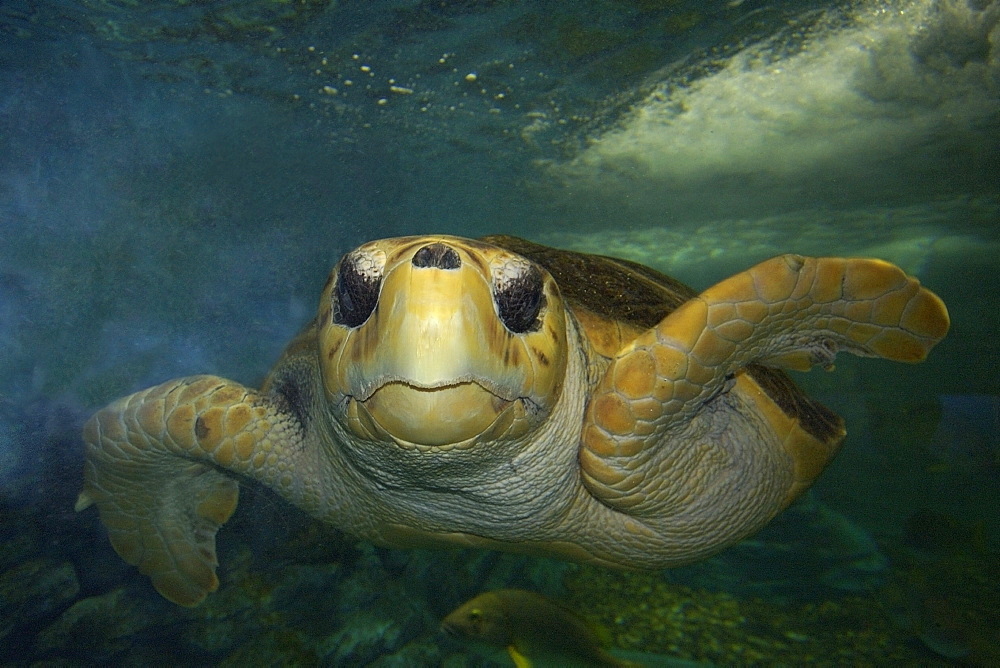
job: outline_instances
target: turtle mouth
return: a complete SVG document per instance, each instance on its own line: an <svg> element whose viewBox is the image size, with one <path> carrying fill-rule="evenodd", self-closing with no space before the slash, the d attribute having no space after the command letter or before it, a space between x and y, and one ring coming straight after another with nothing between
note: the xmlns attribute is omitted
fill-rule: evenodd
<svg viewBox="0 0 1000 668"><path fill-rule="evenodd" d="M403 386L417 392L438 392L473 385L493 395L502 400L510 402L516 400L518 396L516 391L492 380L471 375L463 376L450 380L435 382L422 382L411 379L404 379L388 373L363 384L359 391L351 395L354 399L363 402L367 402L377 393L391 386Z"/></svg>
<svg viewBox="0 0 1000 668"><path fill-rule="evenodd" d="M359 435L374 436L387 435L396 441L421 446L444 446L460 444L488 432L493 433L497 427L509 427L518 413L524 414L523 401L516 396L506 397L479 380L465 380L427 386L407 381L393 380L379 385L363 399L355 396L351 402L356 411L352 425L357 424Z"/></svg>

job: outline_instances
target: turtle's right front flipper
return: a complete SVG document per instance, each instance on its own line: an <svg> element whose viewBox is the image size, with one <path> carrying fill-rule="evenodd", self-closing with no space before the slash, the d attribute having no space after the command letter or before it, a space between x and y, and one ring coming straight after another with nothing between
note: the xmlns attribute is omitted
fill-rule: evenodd
<svg viewBox="0 0 1000 668"><path fill-rule="evenodd" d="M776 453L736 454L737 448L764 442L770 437L757 426L727 439L724 421L697 421L702 414L711 415L712 400L725 392L749 364L805 370L817 364L830 369L838 351L905 362L920 362L946 334L950 323L946 307L940 298L891 263L872 259L816 258L784 255L762 262L711 287L685 303L627 345L611 363L588 406L580 456L585 483L593 495L612 508L626 508L632 516L663 517L666 507L679 508L702 502L707 493L748 484L739 475L758 475L752 487L759 490L761 478L777 485L777 474L758 474L765 465L789 479L781 483L801 492L832 456L841 434L811 454L795 456L805 461L806 478L793 480L786 474L793 458L781 449ZM784 489L776 498L789 499Z"/></svg>
<svg viewBox="0 0 1000 668"><path fill-rule="evenodd" d="M238 484L228 472L254 477L279 490L290 483L280 477L287 474L292 445L302 440L300 424L254 390L215 376L194 376L168 382L118 400L95 414L86 424L83 435L87 445L84 486L76 505L78 511L96 503L116 552L150 578L158 591L168 600L191 607L217 588L215 533L237 508Z"/></svg>

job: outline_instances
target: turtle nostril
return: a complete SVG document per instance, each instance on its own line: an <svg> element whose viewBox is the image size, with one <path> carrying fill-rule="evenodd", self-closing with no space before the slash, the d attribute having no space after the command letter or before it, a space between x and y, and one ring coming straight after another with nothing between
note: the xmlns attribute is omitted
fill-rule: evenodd
<svg viewBox="0 0 1000 668"><path fill-rule="evenodd" d="M461 261L459 255L455 250L440 242L436 242L423 247L416 252L412 259L412 265L419 268L458 269L461 265Z"/></svg>

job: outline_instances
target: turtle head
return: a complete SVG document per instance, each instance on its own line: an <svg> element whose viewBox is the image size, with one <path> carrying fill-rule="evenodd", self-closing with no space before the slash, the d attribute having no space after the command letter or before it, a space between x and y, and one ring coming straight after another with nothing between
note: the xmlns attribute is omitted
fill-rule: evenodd
<svg viewBox="0 0 1000 668"><path fill-rule="evenodd" d="M560 393L566 366L566 321L556 281L541 267L520 256L485 243L449 236L423 236L372 241L346 254L335 267L322 296L319 311L319 341L324 388L341 425L359 438L392 442L405 446L451 448L488 440L520 438L548 417Z"/></svg>

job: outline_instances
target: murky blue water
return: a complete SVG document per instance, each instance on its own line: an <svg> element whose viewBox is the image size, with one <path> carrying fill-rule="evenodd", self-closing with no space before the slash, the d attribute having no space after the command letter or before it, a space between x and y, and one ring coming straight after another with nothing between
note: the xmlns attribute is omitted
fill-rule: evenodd
<svg viewBox="0 0 1000 668"><path fill-rule="evenodd" d="M914 662L998 660L995 568L1000 537L1000 408L997 259L1000 249L1000 4L983 0L903 0L839 2L527 1L80 2L5 2L0 9L0 380L0 658L12 665L282 663L338 665L476 665L507 660L436 635L441 616L483 589L518 585L560 597L612 629L623 650L717 663ZM246 485L236 517L219 532L221 590L194 611L171 606L113 552L94 511L73 512L83 464L82 424L93 411L117 397L174 377L209 372L254 386L313 311L328 270L344 252L369 239L429 232L520 235L545 244L635 259L701 289L776 253L877 256L897 263L940 295L951 310L952 331L920 367L841 357L833 374L796 375L796 380L847 419L849 440L809 497L759 535L702 564L637 580L543 560L490 553L401 551L376 548L325 529L267 492ZM700 596L720 603L699 615L689 612Z"/></svg>

